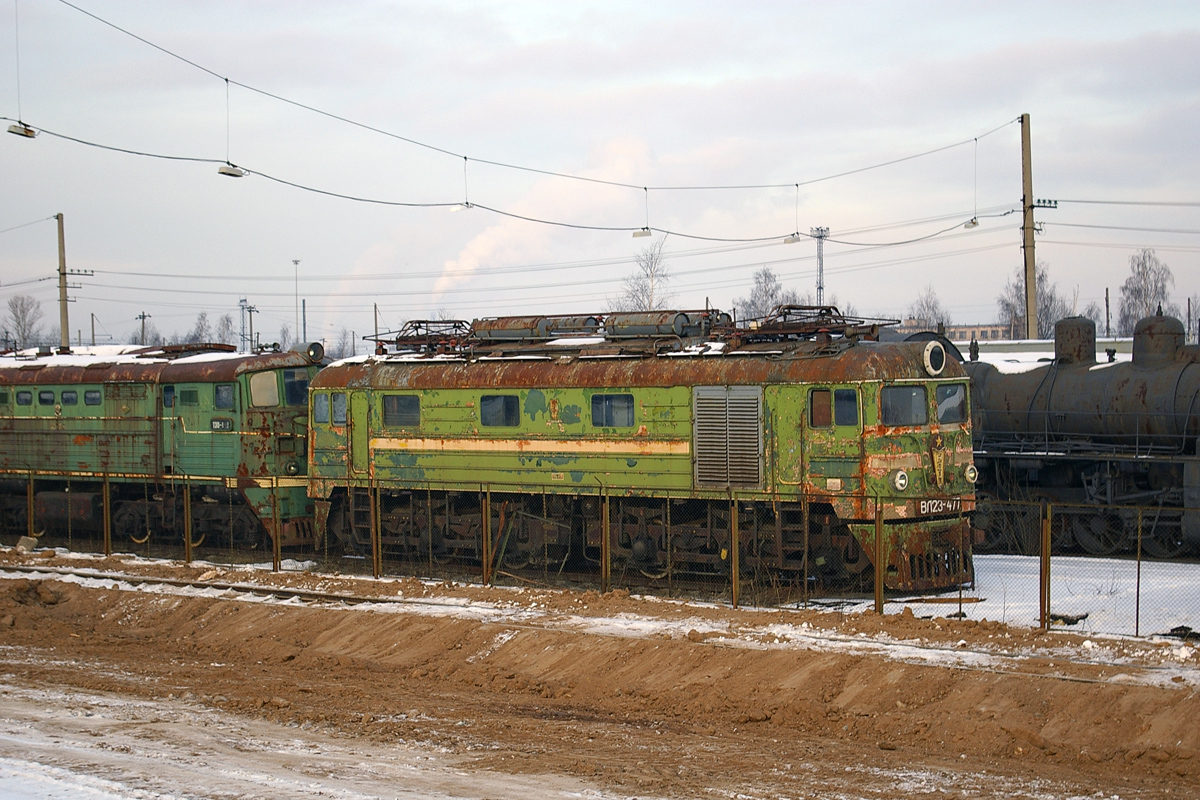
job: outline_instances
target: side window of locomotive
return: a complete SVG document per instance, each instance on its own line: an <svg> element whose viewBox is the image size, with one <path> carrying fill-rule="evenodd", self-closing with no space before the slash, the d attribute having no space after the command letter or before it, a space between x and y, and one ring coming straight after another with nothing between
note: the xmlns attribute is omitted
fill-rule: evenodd
<svg viewBox="0 0 1200 800"><path fill-rule="evenodd" d="M234 410L234 384L216 384L214 388L214 408L222 410Z"/></svg>
<svg viewBox="0 0 1200 800"><path fill-rule="evenodd" d="M926 424L928 420L928 413L925 389L923 385L885 386L880 393L881 419L883 424L889 426L917 426Z"/></svg>
<svg viewBox="0 0 1200 800"><path fill-rule="evenodd" d="M277 377L274 371L253 373L250 377L250 385L251 405L257 407L275 407L279 405L279 390Z"/></svg>
<svg viewBox="0 0 1200 800"><path fill-rule="evenodd" d="M596 427L632 427L634 423L634 403L633 396L629 394L597 394L592 396L592 424Z"/></svg>
<svg viewBox="0 0 1200 800"><path fill-rule="evenodd" d="M858 426L859 417L858 404L858 392L854 389L835 389L833 399L835 424L839 426Z"/></svg>
<svg viewBox="0 0 1200 800"><path fill-rule="evenodd" d="M39 405L50 406L55 404L55 393L51 390L43 390L38 392L38 401Z"/></svg>
<svg viewBox="0 0 1200 800"><path fill-rule="evenodd" d="M26 390L16 391L16 401L18 405L27 406L32 405L32 392Z"/></svg>
<svg viewBox="0 0 1200 800"><path fill-rule="evenodd" d="M809 406L810 426L816 428L823 428L832 426L831 405L831 391L827 389L815 389L810 391L809 400Z"/></svg>
<svg viewBox="0 0 1200 800"><path fill-rule="evenodd" d="M78 404L78 392L74 390L64 390L61 394L61 403L65 406L69 405L73 406Z"/></svg>
<svg viewBox="0 0 1200 800"><path fill-rule="evenodd" d="M486 395L481 397L480 408L480 425L491 427L516 427L519 423L519 397L515 395Z"/></svg>
<svg viewBox="0 0 1200 800"><path fill-rule="evenodd" d="M308 404L308 392L309 372L304 369L289 369L283 371L284 393L285 404L289 406L303 406Z"/></svg>
<svg viewBox="0 0 1200 800"><path fill-rule="evenodd" d="M85 390L84 395L84 399L85 405L92 406L97 406L102 404L102 392L99 390Z"/></svg>
<svg viewBox="0 0 1200 800"><path fill-rule="evenodd" d="M938 420L942 424L960 423L966 420L966 389L965 384L941 384L936 387L935 392Z"/></svg>
<svg viewBox="0 0 1200 800"><path fill-rule="evenodd" d="M10 394L6 391L0 391L0 405L8 405L10 402Z"/></svg>
<svg viewBox="0 0 1200 800"><path fill-rule="evenodd" d="M313 420L314 424L328 424L330 419L329 408L329 395L326 393L315 393L313 401Z"/></svg>
<svg viewBox="0 0 1200 800"><path fill-rule="evenodd" d="M344 393L333 393L331 396L332 400L331 405L331 412L332 424L342 426L346 425L347 421L347 395Z"/></svg>
<svg viewBox="0 0 1200 800"><path fill-rule="evenodd" d="M163 408L170 408L174 407L175 393L175 388L173 385L163 386Z"/></svg>
<svg viewBox="0 0 1200 800"><path fill-rule="evenodd" d="M383 422L386 427L403 427L408 428L420 426L420 397L415 395L384 395L383 400Z"/></svg>

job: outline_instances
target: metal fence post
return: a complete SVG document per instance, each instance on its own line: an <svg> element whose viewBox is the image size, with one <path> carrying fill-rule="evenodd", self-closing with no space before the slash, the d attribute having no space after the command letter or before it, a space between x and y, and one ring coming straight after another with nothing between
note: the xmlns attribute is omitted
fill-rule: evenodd
<svg viewBox="0 0 1200 800"><path fill-rule="evenodd" d="M875 613L882 615L884 611L884 580L886 572L884 560L885 554L883 531L883 511L880 498L876 496L875 501L875 546L874 593Z"/></svg>
<svg viewBox="0 0 1200 800"><path fill-rule="evenodd" d="M34 475L30 471L29 476L27 492L27 531L26 535L31 538L34 538L34 516L35 512L34 503Z"/></svg>
<svg viewBox="0 0 1200 800"><path fill-rule="evenodd" d="M273 565L273 571L277 572L281 570L282 564L282 555L281 550L282 546L283 524L281 517L278 493L278 477L273 477L271 488L271 500L273 523L272 549Z"/></svg>
<svg viewBox="0 0 1200 800"><path fill-rule="evenodd" d="M804 607L807 608L809 597L809 568L810 512L808 495L802 492L801 497L801 508L803 532L803 554L802 558L803 564L803 593Z"/></svg>
<svg viewBox="0 0 1200 800"><path fill-rule="evenodd" d="M183 502L184 524L184 557L185 563L190 564L193 557L193 535L191 509L190 484L186 479L183 486L184 492Z"/></svg>
<svg viewBox="0 0 1200 800"><path fill-rule="evenodd" d="M740 543L739 514L738 502L735 496L731 496L731 549L730 558L731 580L731 591L732 607L737 610L739 598L739 573L740 561L739 557Z"/></svg>
<svg viewBox="0 0 1200 800"><path fill-rule="evenodd" d="M1136 566L1135 603L1135 636L1140 636L1140 584L1142 560L1143 516L1143 508L1139 507L1137 511L1137 543Z"/></svg>
<svg viewBox="0 0 1200 800"><path fill-rule="evenodd" d="M601 496L602 510L601 570L601 593L609 592L611 575L610 528L610 499L605 491Z"/></svg>
<svg viewBox="0 0 1200 800"><path fill-rule="evenodd" d="M482 498L483 514L482 535L483 539L481 552L482 564L482 580L485 585L490 585L492 578L492 543L491 518L490 487L485 487Z"/></svg>
<svg viewBox="0 0 1200 800"><path fill-rule="evenodd" d="M380 527L379 523L378 492L373 479L367 486L370 514L372 558L372 573L375 578L381 577L382 568Z"/></svg>
<svg viewBox="0 0 1200 800"><path fill-rule="evenodd" d="M1051 529L1052 507L1050 503L1044 503L1041 509L1041 515L1040 594L1040 623L1043 630L1049 630L1051 622L1050 615L1051 594L1050 589L1051 565Z"/></svg>
<svg viewBox="0 0 1200 800"><path fill-rule="evenodd" d="M111 490L108 473L103 476L103 496L102 500L103 508L103 540L104 554L107 558L112 555L111 503Z"/></svg>

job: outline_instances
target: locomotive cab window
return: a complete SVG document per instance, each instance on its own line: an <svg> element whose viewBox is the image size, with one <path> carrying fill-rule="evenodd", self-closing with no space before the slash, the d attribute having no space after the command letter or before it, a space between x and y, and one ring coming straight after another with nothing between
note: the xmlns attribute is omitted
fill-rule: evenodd
<svg viewBox="0 0 1200 800"><path fill-rule="evenodd" d="M64 390L61 394L61 401L62 405L78 405L78 392L74 390Z"/></svg>
<svg viewBox="0 0 1200 800"><path fill-rule="evenodd" d="M809 396L809 418L810 426L816 428L830 427L832 423L831 406L831 391L827 389L812 389Z"/></svg>
<svg viewBox="0 0 1200 800"><path fill-rule="evenodd" d="M592 424L596 427L632 427L634 423L634 407L633 396L629 394L622 394L606 395L598 394L592 396Z"/></svg>
<svg viewBox="0 0 1200 800"><path fill-rule="evenodd" d="M251 405L257 407L275 407L279 405L279 391L278 382L275 372L259 372L250 375L250 385Z"/></svg>
<svg viewBox="0 0 1200 800"><path fill-rule="evenodd" d="M313 401L313 420L314 424L328 424L330 419L329 410L329 395L326 393L315 393Z"/></svg>
<svg viewBox="0 0 1200 800"><path fill-rule="evenodd" d="M966 389L965 384L943 384L936 387L935 392L938 421L944 424L960 423L966 420Z"/></svg>
<svg viewBox="0 0 1200 800"><path fill-rule="evenodd" d="M284 393L285 404L289 406L302 406L307 405L309 375L306 369L288 369L283 371Z"/></svg>
<svg viewBox="0 0 1200 800"><path fill-rule="evenodd" d="M48 390L43 390L38 392L38 401L39 405L49 406L55 404L55 395L54 391Z"/></svg>
<svg viewBox="0 0 1200 800"><path fill-rule="evenodd" d="M834 394L834 420L836 425L857 427L859 419L858 406L858 394L856 389L835 389Z"/></svg>
<svg viewBox="0 0 1200 800"><path fill-rule="evenodd" d="M491 427L516 427L519 423L519 397L515 395L486 395L481 397L480 408L480 425Z"/></svg>
<svg viewBox="0 0 1200 800"><path fill-rule="evenodd" d="M420 397L415 395L384 395L383 400L383 422L386 427L416 427L420 425Z"/></svg>
<svg viewBox="0 0 1200 800"><path fill-rule="evenodd" d="M216 409L229 410L234 410L234 384L216 384L214 388L214 406Z"/></svg>
<svg viewBox="0 0 1200 800"><path fill-rule="evenodd" d="M332 424L342 426L346 425L347 421L347 395L344 393L333 393L331 396L331 416Z"/></svg>
<svg viewBox="0 0 1200 800"><path fill-rule="evenodd" d="M175 392L175 388L173 385L163 386L163 408L170 408L174 407Z"/></svg>
<svg viewBox="0 0 1200 800"><path fill-rule="evenodd" d="M102 405L102 392L99 390L84 390L84 399L85 405L92 406Z"/></svg>
<svg viewBox="0 0 1200 800"><path fill-rule="evenodd" d="M883 424L889 426L917 426L926 424L928 420L928 411L925 387L921 385L886 386L880 392L881 419Z"/></svg>
<svg viewBox="0 0 1200 800"><path fill-rule="evenodd" d="M18 405L28 406L32 404L32 391L16 391L16 401Z"/></svg>

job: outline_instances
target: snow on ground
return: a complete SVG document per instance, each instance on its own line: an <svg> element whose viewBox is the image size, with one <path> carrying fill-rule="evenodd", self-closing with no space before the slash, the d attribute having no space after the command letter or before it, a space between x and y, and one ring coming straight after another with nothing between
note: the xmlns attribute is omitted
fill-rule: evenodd
<svg viewBox="0 0 1200 800"><path fill-rule="evenodd" d="M886 635L848 635L789 619L788 609L774 609L779 620L753 624L707 614L681 618L627 613L604 615L563 612L523 597L523 589L515 588L510 602L482 601L460 596L404 597L402 589L389 599L345 606L354 612L411 614L468 619L484 623L626 638L692 638L698 635L721 646L761 649L792 649L873 655L910 663L985 669L1014 669L1023 659L1053 651L1052 644L1037 654L1010 649L1003 638L988 646L936 643L920 639L898 640ZM1133 635L1133 599L1136 583L1136 563L1107 559L1061 557L1053 560L1051 606L1053 613L1080 619L1066 630L1089 635ZM1031 557L979 556L976 561L977 588L963 594L962 612L967 619L1036 626L1038 617L1039 559ZM1198 623L1200 564L1142 564L1140 633L1163 633L1180 624ZM1200 687L1200 648L1182 642L1164 651L1165 663L1143 670L1144 660L1128 658L1119 643L1084 642L1084 660L1134 668L1125 680L1148 685L1166 685L1173 680ZM92 588L211 598L234 596L243 601L298 606L313 605L315 601L291 597L283 599L264 592L264 587L247 584L261 593L256 595L234 594L226 588L115 582L109 573L102 577L61 574L57 578ZM913 600L888 601L884 612L897 615L908 605L917 616L948 617L958 612L959 604ZM813 605L836 606L844 613L865 612L874 606L871 601L817 600ZM671 601L682 608L714 609L718 603ZM23 573L0 571L2 578L28 577ZM338 601L318 601L324 605L343 605Z"/></svg>

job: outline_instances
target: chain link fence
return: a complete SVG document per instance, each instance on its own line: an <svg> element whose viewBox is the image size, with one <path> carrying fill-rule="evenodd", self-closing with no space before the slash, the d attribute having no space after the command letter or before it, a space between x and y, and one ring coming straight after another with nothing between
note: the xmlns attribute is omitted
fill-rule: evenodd
<svg viewBox="0 0 1200 800"><path fill-rule="evenodd" d="M481 488L476 492L363 488L336 499L328 512L328 531L276 544L274 517L255 516L230 488L185 484L139 489L145 497L131 497L127 486L116 504L108 482L41 481L31 476L20 484L10 479L2 518L4 545L33 534L38 546L277 570L311 570L352 575L403 576L513 586L544 586L706 600L742 606L902 610L906 605L920 616L984 618L1021 626L1061 628L1089 633L1193 637L1200 628L1200 565L1187 511L1177 507L1056 504L1043 499L1016 501L980 500L975 510L937 506L946 533L917 538L889 506L868 500L848 525L834 510L834 497L812 496L789 502L703 501L687 496L637 497L611 496L601 489L582 495L534 495ZM279 515L280 501L273 490L266 508Z"/></svg>

